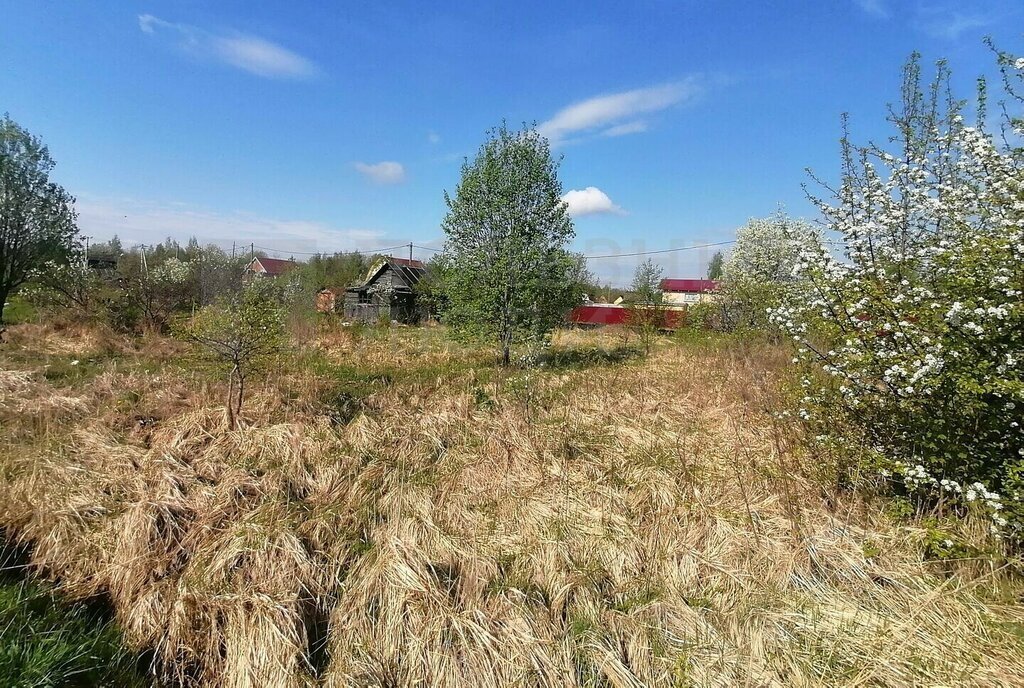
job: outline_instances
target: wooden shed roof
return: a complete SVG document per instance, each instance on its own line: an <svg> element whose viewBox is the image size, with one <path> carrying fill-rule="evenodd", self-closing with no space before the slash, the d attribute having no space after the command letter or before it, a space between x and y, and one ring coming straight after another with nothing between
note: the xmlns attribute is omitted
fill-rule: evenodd
<svg viewBox="0 0 1024 688"><path fill-rule="evenodd" d="M406 284L411 288L417 284L426 272L426 266L421 260L398 258L389 256L381 259L372 266L362 284L357 287L350 288L349 291L358 291L364 288L377 278L382 271L389 267L401 275Z"/></svg>

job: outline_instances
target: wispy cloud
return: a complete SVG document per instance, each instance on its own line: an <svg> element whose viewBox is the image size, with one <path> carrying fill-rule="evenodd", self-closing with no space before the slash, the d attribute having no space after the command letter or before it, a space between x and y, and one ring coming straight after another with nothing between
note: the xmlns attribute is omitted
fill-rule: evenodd
<svg viewBox="0 0 1024 688"><path fill-rule="evenodd" d="M77 199L78 222L82 232L98 241L103 241L117 234L125 244L155 244L170 236L182 243L195 236L203 243L212 243L230 250L233 241L241 252L251 244L278 249L283 254L294 252L326 252L375 249L387 242L384 230L364 228L341 228L310 220L271 218L244 212L223 213L178 203L164 203L134 199L81 196Z"/></svg>
<svg viewBox="0 0 1024 688"><path fill-rule="evenodd" d="M625 214L622 208L614 203L609 196L598 188L593 186L578 190L571 190L562 196L561 200L567 204L569 214L574 217L596 214Z"/></svg>
<svg viewBox="0 0 1024 688"><path fill-rule="evenodd" d="M865 13L879 19L889 19L894 17L904 20L914 29L934 38L956 41L964 35L995 25L1002 20L1001 14L1005 14L999 3L975 0L919 0L900 2L889 0L852 0Z"/></svg>
<svg viewBox="0 0 1024 688"><path fill-rule="evenodd" d="M440 135L434 131L430 131L427 136L428 142L434 145L439 144L442 139Z"/></svg>
<svg viewBox="0 0 1024 688"><path fill-rule="evenodd" d="M601 132L601 136L614 137L645 132L649 129L646 122L642 120L635 121L613 126Z"/></svg>
<svg viewBox="0 0 1024 688"><path fill-rule="evenodd" d="M983 12L961 11L960 5L950 6L922 6L918 8L917 18L915 22L919 29L930 36L954 41L959 39L963 34L990 26L995 22L995 18Z"/></svg>
<svg viewBox="0 0 1024 688"><path fill-rule="evenodd" d="M854 0L854 3L864 12L875 17L884 19L890 17L890 12L885 0Z"/></svg>
<svg viewBox="0 0 1024 688"><path fill-rule="evenodd" d="M697 99L704 90L698 77L691 77L681 81L655 86L593 97L565 107L537 128L554 145L564 142L571 134L596 134L614 136L646 131L647 125L639 116L656 112Z"/></svg>
<svg viewBox="0 0 1024 688"><path fill-rule="evenodd" d="M406 176L404 167L401 163L390 161L383 161L381 162L372 164L361 162L354 163L355 169L375 183L383 185L396 184L403 182Z"/></svg>
<svg viewBox="0 0 1024 688"><path fill-rule="evenodd" d="M313 77L317 72L317 66L308 59L275 43L259 37L236 32L219 34L186 24L169 22L149 14L138 16L139 28L145 33L169 39L179 50L199 58L215 60L262 77L299 79Z"/></svg>

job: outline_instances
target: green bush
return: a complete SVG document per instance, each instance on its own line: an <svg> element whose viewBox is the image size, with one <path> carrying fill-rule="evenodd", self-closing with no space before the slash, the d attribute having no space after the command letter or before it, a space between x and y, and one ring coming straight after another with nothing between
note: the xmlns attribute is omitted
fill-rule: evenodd
<svg viewBox="0 0 1024 688"><path fill-rule="evenodd" d="M33 321L37 316L37 310L29 300L18 295L12 295L4 312L4 318L6 323L11 325Z"/></svg>
<svg viewBox="0 0 1024 688"><path fill-rule="evenodd" d="M711 330L719 330L722 326L722 308L720 304L712 302L699 302L688 306L686 312L686 326L691 329L702 331Z"/></svg>
<svg viewBox="0 0 1024 688"><path fill-rule="evenodd" d="M253 375L273 369L286 346L285 315L280 305L281 294L277 286L265 279L256 279L237 295L200 309L189 319L180 324L179 335L196 345L201 355L201 360L219 370L227 377L226 422L229 429L235 429L237 420L242 410L247 380Z"/></svg>

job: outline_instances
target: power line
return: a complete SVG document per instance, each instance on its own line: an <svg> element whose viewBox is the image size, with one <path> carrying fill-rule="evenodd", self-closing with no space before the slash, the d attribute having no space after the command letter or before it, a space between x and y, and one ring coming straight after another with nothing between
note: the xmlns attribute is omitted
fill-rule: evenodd
<svg viewBox="0 0 1024 688"><path fill-rule="evenodd" d="M582 256L588 260L599 259L629 257L669 253L693 250L727 245L736 243L735 239L726 241L676 248L659 250L617 254L589 255Z"/></svg>
<svg viewBox="0 0 1024 688"><path fill-rule="evenodd" d="M627 257L646 255L661 254L727 245L735 243L737 240L730 240L720 242L677 248L648 251L617 254L589 255L582 255L587 259L597 259ZM441 249L418 245L414 244L414 247L419 249L437 252L441 251Z"/></svg>
<svg viewBox="0 0 1024 688"><path fill-rule="evenodd" d="M584 254L583 257L587 259L603 259L608 258L631 257L645 255L661 254L699 249L727 245L736 243L736 240L725 241L685 247L649 251L615 254L589 255ZM436 252L440 252L442 249L430 247L414 244L414 247L419 249Z"/></svg>
<svg viewBox="0 0 1024 688"><path fill-rule="evenodd" d="M254 248L279 254L300 255L316 256L317 255L331 255L329 251L304 252L300 251L293 251L273 248L254 245ZM392 250L409 246L407 242L399 245L379 248L364 250L356 250L351 252L365 253L369 254ZM418 247L422 249L427 247Z"/></svg>

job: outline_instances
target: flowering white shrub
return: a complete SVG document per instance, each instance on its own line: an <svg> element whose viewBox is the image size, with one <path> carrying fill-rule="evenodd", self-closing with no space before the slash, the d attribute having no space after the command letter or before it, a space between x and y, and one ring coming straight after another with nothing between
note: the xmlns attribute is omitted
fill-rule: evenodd
<svg viewBox="0 0 1024 688"><path fill-rule="evenodd" d="M32 272L29 280L22 291L25 297L37 306L45 308L71 309L86 317L96 316L97 301L101 298L101 281L92 270L87 267L82 257L72 253L70 260L58 261L48 261Z"/></svg>
<svg viewBox="0 0 1024 688"><path fill-rule="evenodd" d="M948 97L946 68L941 63L929 97L920 91L917 61L910 61L904 79L904 110L893 115L902 149L891 153L875 146L855 150L844 138L844 176L832 202L818 202L830 230L840 235L846 252L839 257L809 242L794 269L803 278L799 292L770 313L770 319L800 343L795 361L819 370L804 377L803 405L799 412L822 441L863 447L883 474L904 489L988 512L996 532L1020 534L1024 519L1024 341L1024 158L1018 150L963 122L957 102ZM1015 60L1000 60L1005 69L1021 71Z"/></svg>
<svg viewBox="0 0 1024 688"><path fill-rule="evenodd" d="M150 271L148 279L154 282L179 285L186 283L193 275L194 269L191 263L182 261L173 257L166 260L160 265L154 268Z"/></svg>
<svg viewBox="0 0 1024 688"><path fill-rule="evenodd" d="M723 266L722 280L752 279L759 282L786 283L794 281L793 267L801 258L801 251L808 242L818 243L818 230L806 221L790 218L780 211L767 218L751 218L737 233L736 243Z"/></svg>
<svg viewBox="0 0 1024 688"><path fill-rule="evenodd" d="M818 231L806 221L788 218L782 211L766 218L753 218L737 231L737 240L723 267L720 288L724 325L730 329L743 328L761 328L766 324L765 313L783 302L801 277L792 270L801 259L802 250L820 244Z"/></svg>

